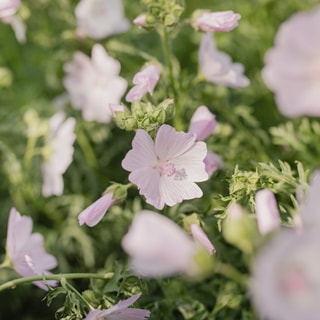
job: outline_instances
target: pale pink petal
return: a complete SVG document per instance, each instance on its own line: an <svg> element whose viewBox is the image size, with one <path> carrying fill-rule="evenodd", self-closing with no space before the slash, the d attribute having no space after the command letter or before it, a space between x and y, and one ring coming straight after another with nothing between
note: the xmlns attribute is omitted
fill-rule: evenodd
<svg viewBox="0 0 320 320"><path fill-rule="evenodd" d="M141 15L140 15L133 20L133 23L141 27L147 26L146 25L146 16L147 15L143 14Z"/></svg>
<svg viewBox="0 0 320 320"><path fill-rule="evenodd" d="M87 208L79 214L78 218L80 226L81 225L86 224L91 227L95 226L103 217L108 209L117 202L120 201L116 199L112 199L113 195L113 192L108 192L93 203Z"/></svg>
<svg viewBox="0 0 320 320"><path fill-rule="evenodd" d="M2 18L14 15L20 6L21 4L20 0L1 0L0 5L0 18Z"/></svg>
<svg viewBox="0 0 320 320"><path fill-rule="evenodd" d="M197 198L201 198L203 194L201 190L198 185L193 182L186 180L176 180L167 177L163 175L160 179L160 193L163 200L168 206L173 206L178 203L180 203L184 200L188 200Z"/></svg>
<svg viewBox="0 0 320 320"><path fill-rule="evenodd" d="M256 210L256 214L258 225L259 230L261 234L266 234L276 229L280 226L280 215L275 197L272 191L267 189L257 191L255 200Z"/></svg>
<svg viewBox="0 0 320 320"><path fill-rule="evenodd" d="M97 309L90 311L87 316L87 317L82 320L98 320L99 318L99 314L103 313L102 312L101 310Z"/></svg>
<svg viewBox="0 0 320 320"><path fill-rule="evenodd" d="M218 169L222 169L224 167L224 163L221 157L215 153L210 151L208 151L206 156L204 160L205 165L205 169L209 177L210 178L213 173Z"/></svg>
<svg viewBox="0 0 320 320"><path fill-rule="evenodd" d="M204 140L211 135L217 124L214 113L213 115L206 106L199 106L193 115L191 119L189 128L189 132L194 132L197 136L197 140L201 140L200 141Z"/></svg>
<svg viewBox="0 0 320 320"><path fill-rule="evenodd" d="M116 112L118 111L123 112L125 110L123 105L119 104L115 104L109 103L109 107L113 117L116 117Z"/></svg>
<svg viewBox="0 0 320 320"><path fill-rule="evenodd" d="M132 142L132 150L130 150L122 161L122 166L125 170L130 171L147 167L153 167L157 162L157 157L156 157L154 144L152 139L147 132L141 129L138 129L134 138Z"/></svg>
<svg viewBox="0 0 320 320"><path fill-rule="evenodd" d="M311 178L309 192L306 201L304 206L303 204L302 214L302 218L303 222L309 226L316 226L320 225L320 216L319 212L320 204L320 171L318 170L313 173L313 174Z"/></svg>
<svg viewBox="0 0 320 320"><path fill-rule="evenodd" d="M249 79L243 75L244 68L242 64L238 63L232 63L231 58L226 54L217 50L216 46L211 33L208 33L203 35L199 51L199 62L201 70L204 75L210 82L231 87L239 88L247 86L249 83Z"/></svg>
<svg viewBox="0 0 320 320"><path fill-rule="evenodd" d="M197 224L191 224L189 225L190 231L194 239L198 241L201 245L205 247L210 254L214 254L216 251L216 250L207 236L204 232L202 228Z"/></svg>
<svg viewBox="0 0 320 320"><path fill-rule="evenodd" d="M156 153L159 159L163 161L172 160L170 159L176 158L184 153L190 149L194 144L197 136L193 133L178 132L172 127L168 125L162 125L158 131L155 142L155 147Z"/></svg>
<svg viewBox="0 0 320 320"><path fill-rule="evenodd" d="M146 197L146 202L152 205L159 210L163 209L164 205L164 201L162 197L159 189L160 181L160 175L155 169L151 168L145 168L139 169L133 171L129 176L129 181L137 185L139 190L139 194L140 194Z"/></svg>
<svg viewBox="0 0 320 320"><path fill-rule="evenodd" d="M198 30L206 32L211 31L230 31L234 29L234 28L238 26L238 21L241 17L241 15L233 12L234 11L223 11L217 12L204 13L192 23Z"/></svg>
<svg viewBox="0 0 320 320"><path fill-rule="evenodd" d="M106 318L103 319L112 320L117 320L121 319L128 320L141 320L149 318L150 315L150 311L141 309L133 308L126 308L128 309L121 310L113 314L111 314Z"/></svg>
<svg viewBox="0 0 320 320"><path fill-rule="evenodd" d="M122 248L132 257L132 266L136 272L144 276L149 277L167 276L182 272L193 273L196 267L193 261L193 257L196 251L196 245L181 228L171 220L160 214L150 211L145 210L136 214L127 234L122 238Z"/></svg>
<svg viewBox="0 0 320 320"><path fill-rule="evenodd" d="M126 101L129 102L133 102L135 100L140 101L140 100L147 92L146 88L141 86L139 86L137 85L130 89L128 93L125 98Z"/></svg>

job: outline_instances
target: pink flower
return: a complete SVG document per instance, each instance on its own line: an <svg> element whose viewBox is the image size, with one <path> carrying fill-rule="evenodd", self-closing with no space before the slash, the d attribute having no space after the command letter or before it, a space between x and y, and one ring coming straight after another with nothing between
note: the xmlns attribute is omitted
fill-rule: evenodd
<svg viewBox="0 0 320 320"><path fill-rule="evenodd" d="M122 166L125 170L130 171L129 180L138 186L141 195L146 196L146 202L161 210L165 204L172 206L184 200L198 198L202 197L202 191L194 182L206 181L208 178L203 160L207 152L206 144L203 142L195 142L196 136L192 133L176 132L174 128L168 125L162 125L158 132L154 143L152 139L145 130L138 129L132 143L132 150L129 151L122 162Z"/></svg>
<svg viewBox="0 0 320 320"><path fill-rule="evenodd" d="M209 177L210 178L215 171L224 167L224 163L221 157L215 153L208 150L207 154L204 160L205 165L205 169Z"/></svg>
<svg viewBox="0 0 320 320"><path fill-rule="evenodd" d="M201 140L200 141L204 140L211 135L217 124L214 113L213 115L206 106L199 106L193 115L191 119L189 128L189 132L194 132L197 136L197 140Z"/></svg>
<svg viewBox="0 0 320 320"><path fill-rule="evenodd" d="M266 234L272 231L280 226L280 216L275 197L272 191L267 189L257 191L255 201L256 210L256 214L258 225L259 230L261 234Z"/></svg>
<svg viewBox="0 0 320 320"><path fill-rule="evenodd" d="M91 227L95 226L103 217L107 210L116 203L119 202L119 199L112 199L113 195L113 192L108 192L101 197L93 203L87 208L79 214L78 218L80 226L81 225L86 224Z"/></svg>
<svg viewBox="0 0 320 320"><path fill-rule="evenodd" d="M140 15L133 20L133 23L141 27L145 27L146 25L146 14L141 14L143 15Z"/></svg>
<svg viewBox="0 0 320 320"><path fill-rule="evenodd" d="M90 121L94 120L106 123L110 121L112 115L108 104L120 104L121 98L127 87L127 81L119 76L120 68L120 63L116 60L108 56L103 47L99 44L95 44L92 49L92 60L81 52L76 52L74 56L74 60L65 64L64 69L67 74L63 80L64 85L69 92L72 104L75 109L82 109L82 113L85 120Z"/></svg>
<svg viewBox="0 0 320 320"><path fill-rule="evenodd" d="M92 38L96 40L102 39L108 36L124 32L128 30L130 25L128 20L125 18L121 0L81 0L78 4L75 10L75 14L77 19L77 24L80 30L88 34Z"/></svg>
<svg viewBox="0 0 320 320"><path fill-rule="evenodd" d="M298 320L302 319L315 320L319 319L320 307L319 301L320 297L320 274L319 270L320 258L320 254L319 245L320 241L319 232L315 230L301 234L297 234L294 230L289 230L283 229L265 245L255 258L252 270L250 289L253 302L261 319L286 320Z"/></svg>
<svg viewBox="0 0 320 320"><path fill-rule="evenodd" d="M144 320L150 316L150 311L141 309L133 308L127 308L132 304L142 295L139 293L126 300L120 301L113 307L104 311L99 310L97 309L90 311L86 318L82 320L140 320Z"/></svg>
<svg viewBox="0 0 320 320"><path fill-rule="evenodd" d="M69 118L64 121L65 117L64 113L60 111L50 118L49 124L50 126L50 131L47 139L47 143L52 151L50 154L49 159L42 164L42 172L44 183L43 181L42 193L45 198L51 195L55 195L59 196L62 195L64 185L62 176L72 161L74 149L73 146L76 136L74 132L75 122L75 118Z"/></svg>
<svg viewBox="0 0 320 320"><path fill-rule="evenodd" d="M43 245L43 238L41 234L37 233L32 233L32 229L33 223L31 218L26 216L21 216L15 208L12 208L9 216L7 236L7 248L9 257L14 269L22 276L26 277L46 275L51 274L47 271L58 266L55 257L45 252ZM48 290L44 282L40 281L36 281L32 283L45 290ZM46 281L50 286L54 286L58 283L55 281Z"/></svg>
<svg viewBox="0 0 320 320"><path fill-rule="evenodd" d="M158 213L146 210L136 214L127 234L122 238L122 247L131 257L131 266L136 273L145 277L163 277L181 273L186 273L190 275L196 274L199 270L194 260L194 256L199 248L195 242L175 223L170 219Z"/></svg>
<svg viewBox="0 0 320 320"><path fill-rule="evenodd" d="M189 227L191 233L194 239L200 243L209 253L209 254L213 254L217 251L216 250L201 227L197 224L190 224Z"/></svg>
<svg viewBox="0 0 320 320"><path fill-rule="evenodd" d="M199 52L199 62L202 72L207 79L211 82L216 84L225 85L231 87L239 88L247 86L249 82L248 78L243 75L244 69L243 65L239 63L232 63L231 58L225 53L217 50L216 46L211 33L207 33L202 36L202 39Z"/></svg>
<svg viewBox="0 0 320 320"><path fill-rule="evenodd" d="M213 12L207 13L209 12L202 13L200 17L195 20L192 24L198 30L206 32L213 31L217 32L218 31L230 31L234 29L234 28L238 26L238 21L241 17L241 15L232 11L222 11L220 12Z"/></svg>
<svg viewBox="0 0 320 320"><path fill-rule="evenodd" d="M150 65L144 69L136 74L133 79L133 82L135 85L128 93L126 96L126 101L131 102L135 100L139 100L143 97L141 96L145 95L148 91L152 96L154 88L159 79L160 75L160 69L155 65Z"/></svg>
<svg viewBox="0 0 320 320"><path fill-rule="evenodd" d="M21 4L20 0L1 0L0 3L0 18L2 18L14 15L20 6Z"/></svg>
<svg viewBox="0 0 320 320"><path fill-rule="evenodd" d="M320 29L320 6L317 6L312 12L301 12L294 15L281 25L275 38L275 46L269 50L265 56L265 66L262 71L262 76L266 84L275 94L275 99L280 112L286 116L291 117L295 117L303 115L320 116L320 83L319 79L320 69L320 47L319 43Z"/></svg>

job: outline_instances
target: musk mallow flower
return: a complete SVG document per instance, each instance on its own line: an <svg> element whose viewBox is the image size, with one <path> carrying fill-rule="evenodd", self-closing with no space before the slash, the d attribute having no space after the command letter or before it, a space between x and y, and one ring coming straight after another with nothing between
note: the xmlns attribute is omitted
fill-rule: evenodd
<svg viewBox="0 0 320 320"><path fill-rule="evenodd" d="M82 320L144 320L150 317L150 311L136 308L127 308L140 298L141 292L125 300L121 300L114 306L109 309L102 311L97 309L90 311L86 318Z"/></svg>
<svg viewBox="0 0 320 320"><path fill-rule="evenodd" d="M126 96L126 101L131 102L135 100L141 101L140 100L148 91L151 96L153 93L154 88L158 81L160 76L160 70L158 66L154 65L149 65L141 71L135 74L133 81L134 87L130 89L130 90Z"/></svg>
<svg viewBox="0 0 320 320"><path fill-rule="evenodd" d="M128 30L130 26L129 21L125 18L122 4L121 0L81 0L76 7L75 12L78 27L82 33L86 34L93 39L97 40L102 39L111 35L122 33Z"/></svg>
<svg viewBox="0 0 320 320"><path fill-rule="evenodd" d="M275 93L275 100L280 112L287 117L296 117L304 115L315 116L320 116L320 47L319 43L320 27L320 6L317 6L313 11L307 12L302 12L295 14L282 24L278 30L275 39L275 45L265 55L265 65L262 71L262 76L265 83Z"/></svg>
<svg viewBox="0 0 320 320"><path fill-rule="evenodd" d="M63 84L69 93L72 105L76 109L82 109L83 118L88 121L96 121L106 123L110 121L112 115L108 104L119 104L122 96L127 88L127 84L126 80L119 76L120 68L120 63L116 60L108 55L103 47L99 44L95 44L92 49L92 59L81 52L75 52L73 61L64 64L64 68L66 75L63 80Z"/></svg>
<svg viewBox="0 0 320 320"><path fill-rule="evenodd" d="M238 21L241 17L241 15L230 10L229 11L211 12L203 12L199 17L195 19L192 23L196 30L207 32L213 31L215 32L226 31L230 31L234 29L234 28L238 26Z"/></svg>
<svg viewBox="0 0 320 320"><path fill-rule="evenodd" d="M243 74L244 68L242 64L238 63L232 63L230 56L225 53L218 50L212 36L212 33L207 33L202 36L202 40L200 45L199 54L199 62L201 70L203 74L207 79L209 81L213 83L237 88L246 87L249 83L248 78Z"/></svg>
<svg viewBox="0 0 320 320"><path fill-rule="evenodd" d="M300 234L292 230L283 229L264 246L257 255L253 264L250 288L251 296L255 307L258 313L263 319L283 320L298 320L303 319L314 320L319 319L320 309L319 298L320 300L320 274L319 270L320 258L320 235L319 231L313 230Z"/></svg>
<svg viewBox="0 0 320 320"><path fill-rule="evenodd" d="M165 204L172 206L185 200L203 197L203 193L195 182L207 181L208 175L205 170L205 165L203 161L207 153L206 143L202 142L195 142L197 136L193 133L177 132L174 128L165 124L159 128L154 142L148 133L144 130L138 129L132 143L132 148L126 155L122 162L122 167L126 170L131 172L129 176L129 181L138 186L140 194L146 197L146 202L158 209L163 209Z"/></svg>
<svg viewBox="0 0 320 320"><path fill-rule="evenodd" d="M42 172L43 180L42 193L45 198L51 195L55 195L59 196L62 195L64 185L62 176L72 161L74 149L73 146L76 136L74 132L75 122L75 118L69 118L65 121L65 114L61 111L60 111L50 118L49 122L50 130L46 140L47 142L49 152L49 156L42 165Z"/></svg>
<svg viewBox="0 0 320 320"><path fill-rule="evenodd" d="M131 257L131 268L138 274L145 277L164 277L182 273L190 275L195 275L199 273L199 267L195 261L195 256L202 247L197 242L192 240L185 231L170 219L158 213L149 210L145 210L136 214L129 229L127 234L123 238L121 243L123 248Z"/></svg>
<svg viewBox="0 0 320 320"><path fill-rule="evenodd" d="M12 265L16 272L25 277L47 275L51 273L47 271L54 268L58 265L55 257L45 252L43 245L43 236L38 233L32 233L33 222L31 218L27 216L21 216L19 212L14 208L12 208L9 216L7 236L7 251ZM49 290L43 281L36 281L32 283L45 290ZM58 282L48 280L47 283L51 286L55 286Z"/></svg>
<svg viewBox="0 0 320 320"><path fill-rule="evenodd" d="M199 106L192 116L189 127L189 132L194 132L197 136L197 140L201 140L200 141L204 140L211 135L217 124L216 118L214 114L210 112L210 110L205 106Z"/></svg>
<svg viewBox="0 0 320 320"><path fill-rule="evenodd" d="M257 220L259 230L261 234L266 234L280 227L280 215L276 200L274 194L271 190L267 189L263 189L256 193L255 202L255 209Z"/></svg>

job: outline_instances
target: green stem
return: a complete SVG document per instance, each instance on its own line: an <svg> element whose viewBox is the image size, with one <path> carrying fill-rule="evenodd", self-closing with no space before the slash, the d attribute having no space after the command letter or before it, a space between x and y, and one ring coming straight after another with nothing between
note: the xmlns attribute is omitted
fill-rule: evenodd
<svg viewBox="0 0 320 320"><path fill-rule="evenodd" d="M70 283L66 282L66 284L80 299L88 306L90 310L94 310L94 309L88 301L81 295L79 291L74 288Z"/></svg>
<svg viewBox="0 0 320 320"><path fill-rule="evenodd" d="M230 265L217 261L215 267L215 272L220 274L234 281L239 284L239 285L245 289L247 288L248 282L248 278Z"/></svg>
<svg viewBox="0 0 320 320"><path fill-rule="evenodd" d="M20 284L28 283L36 281L47 280L52 280L61 281L62 278L67 279L87 279L89 278L105 280L106 279L110 279L115 274L111 272L109 273L104 274L86 273L71 273L55 275L45 275L29 277L21 278L15 280L9 281L5 283L0 286L0 292L9 288L14 287Z"/></svg>
<svg viewBox="0 0 320 320"><path fill-rule="evenodd" d="M174 77L173 73L173 69L170 55L169 42L168 34L166 28L166 27L163 28L162 39L164 52L166 63L168 70L169 79L171 87L173 92L174 98L175 108L175 112L174 125L177 130L183 130L183 124L181 110L179 103L178 94L176 89Z"/></svg>
<svg viewBox="0 0 320 320"><path fill-rule="evenodd" d="M32 157L34 156L35 147L37 138L33 136L28 136L27 144L24 159L24 168L26 171L30 171Z"/></svg>

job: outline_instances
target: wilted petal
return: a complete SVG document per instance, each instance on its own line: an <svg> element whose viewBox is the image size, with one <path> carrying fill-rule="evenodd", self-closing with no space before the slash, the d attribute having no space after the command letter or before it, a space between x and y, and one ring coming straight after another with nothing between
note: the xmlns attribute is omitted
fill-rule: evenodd
<svg viewBox="0 0 320 320"><path fill-rule="evenodd" d="M201 227L197 224L190 224L189 227L191 233L194 239L198 241L201 245L205 247L210 254L214 254L216 251L216 250Z"/></svg>
<svg viewBox="0 0 320 320"><path fill-rule="evenodd" d="M197 140L201 140L200 141L204 140L211 135L217 124L214 113L213 115L206 106L199 106L193 115L191 119L189 128L189 132L194 132L197 136Z"/></svg>
<svg viewBox="0 0 320 320"><path fill-rule="evenodd" d="M261 234L265 234L270 232L276 229L280 226L280 216L275 197L272 191L267 189L257 191L255 200L256 210L256 214L258 225L259 230Z"/></svg>
<svg viewBox="0 0 320 320"><path fill-rule="evenodd" d="M241 17L241 15L232 11L222 11L220 12L213 12L207 13L209 12L202 13L200 17L195 20L192 24L198 30L206 32L213 31L217 32L218 31L230 31L234 29L234 28L238 26L238 21Z"/></svg>
<svg viewBox="0 0 320 320"><path fill-rule="evenodd" d="M119 200L111 198L113 197L113 192L108 192L93 203L87 208L79 214L78 218L80 226L81 225L86 224L91 227L95 226L103 217L107 210Z"/></svg>

